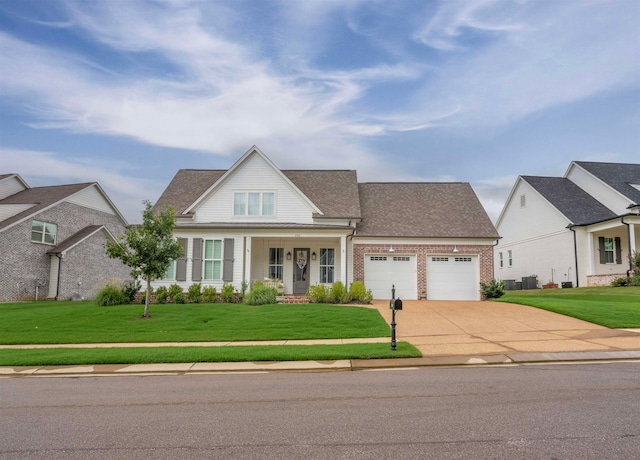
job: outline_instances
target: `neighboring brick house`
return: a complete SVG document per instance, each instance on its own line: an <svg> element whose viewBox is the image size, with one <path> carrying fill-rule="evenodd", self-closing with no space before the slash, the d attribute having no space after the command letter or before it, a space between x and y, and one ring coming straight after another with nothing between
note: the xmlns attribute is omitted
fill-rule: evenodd
<svg viewBox="0 0 640 460"><path fill-rule="evenodd" d="M113 278L122 281L129 279L129 269L118 260L109 259L106 255L104 245L108 239L114 241L117 236L124 233L127 222L97 183L85 183L31 188L18 174L0 174L0 301L11 301L33 299L49 299L92 298L100 287Z"/></svg>
<svg viewBox="0 0 640 460"><path fill-rule="evenodd" d="M363 281L377 299L390 299L392 286L396 287L396 296L406 300L424 297L434 300L480 300L479 282L489 282L493 275L492 248L499 236L469 183L358 183L356 170L279 170L258 148L252 147L229 170L179 170L156 204L156 209L174 208L177 223L174 233L185 249L185 257L174 263L163 280L154 281L154 287L177 282L185 290L195 282L219 288L225 283L231 283L239 290L243 281L268 280L282 286L285 294L305 294L310 285L340 281L348 286L355 280Z"/></svg>
<svg viewBox="0 0 640 460"><path fill-rule="evenodd" d="M564 177L519 176L496 224L502 238L495 249L496 278L516 281L524 277L538 276L540 285L551 283L566 287L609 285L614 278L627 276L632 267L629 255L639 250L640 238L640 164L631 164L575 161L570 164Z"/></svg>

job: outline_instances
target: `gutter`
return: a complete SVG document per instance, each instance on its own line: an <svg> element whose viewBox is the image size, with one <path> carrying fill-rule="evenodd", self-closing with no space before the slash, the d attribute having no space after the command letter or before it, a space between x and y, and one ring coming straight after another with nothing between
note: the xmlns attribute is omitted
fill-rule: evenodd
<svg viewBox="0 0 640 460"><path fill-rule="evenodd" d="M629 268L626 273L626 275L629 279L632 270L633 270L631 259L631 249L630 245L631 241L631 233L630 224L624 221L625 216L621 216L621 223L627 226L627 234L628 250L629 258L628 256L629 264Z"/></svg>
<svg viewBox="0 0 640 460"><path fill-rule="evenodd" d="M575 276L576 274L576 288L579 287L579 275L578 264L577 245L577 241L576 232L574 228L574 224L567 227L573 232L574 250Z"/></svg>
<svg viewBox="0 0 640 460"><path fill-rule="evenodd" d="M58 301L59 291L60 293L61 273L62 263L63 257L61 253L55 255L59 259L58 276L56 290L56 294L54 298L54 300Z"/></svg>

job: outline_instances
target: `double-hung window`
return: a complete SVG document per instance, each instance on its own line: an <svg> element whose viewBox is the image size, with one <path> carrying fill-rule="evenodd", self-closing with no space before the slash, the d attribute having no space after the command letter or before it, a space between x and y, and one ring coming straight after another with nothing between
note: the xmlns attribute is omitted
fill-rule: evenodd
<svg viewBox="0 0 640 460"><path fill-rule="evenodd" d="M508 266L512 268L513 262L512 250L508 250Z"/></svg>
<svg viewBox="0 0 640 460"><path fill-rule="evenodd" d="M34 220L32 223L32 227L31 240L33 242L54 245L56 241L57 225Z"/></svg>
<svg viewBox="0 0 640 460"><path fill-rule="evenodd" d="M163 276L162 280L175 280L175 273L176 261L172 260L167 270Z"/></svg>
<svg viewBox="0 0 640 460"><path fill-rule="evenodd" d="M204 267L204 280L220 280L222 276L222 240L205 240L204 249L204 257L203 261Z"/></svg>
<svg viewBox="0 0 640 460"><path fill-rule="evenodd" d="M270 279L275 280L283 280L283 256L284 248L269 248L269 261L268 274Z"/></svg>
<svg viewBox="0 0 640 460"><path fill-rule="evenodd" d="M605 237L604 240L604 248L606 260L606 263L614 263L615 259L615 252L614 239Z"/></svg>
<svg viewBox="0 0 640 460"><path fill-rule="evenodd" d="M234 203L233 210L234 216L271 216L275 215L275 192L234 192Z"/></svg>
<svg viewBox="0 0 640 460"><path fill-rule="evenodd" d="M503 257L503 252L499 252L499 267L502 268L503 268L504 264Z"/></svg>
<svg viewBox="0 0 640 460"><path fill-rule="evenodd" d="M332 248L320 248L320 282L323 283L331 284L334 282L335 260L335 250Z"/></svg>

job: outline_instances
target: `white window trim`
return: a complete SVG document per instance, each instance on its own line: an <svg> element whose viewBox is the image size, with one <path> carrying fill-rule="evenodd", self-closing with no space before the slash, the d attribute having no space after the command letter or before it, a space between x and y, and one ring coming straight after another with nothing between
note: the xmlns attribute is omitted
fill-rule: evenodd
<svg viewBox="0 0 640 460"><path fill-rule="evenodd" d="M57 225L47 222L36 220L32 220L31 237L31 242L38 244L42 244L54 246L57 240ZM53 243L47 242L45 240L45 235L47 235L46 227L51 225L54 229L53 238ZM42 224L42 232L38 231L34 231L33 227L35 223ZM38 233L41 237L39 241L35 241L33 238L33 233Z"/></svg>
<svg viewBox="0 0 640 460"><path fill-rule="evenodd" d="M502 268L504 267L503 252L499 252L499 268L503 269Z"/></svg>
<svg viewBox="0 0 640 460"><path fill-rule="evenodd" d="M204 239L202 246L202 277L203 281L218 281L222 280L223 273L224 247L224 243L222 239ZM206 245L209 240L213 242L218 241L220 242L220 258L215 258L212 249L212 258L207 260L206 255ZM206 278L206 262L213 262L212 267L215 266L215 262L220 262L219 278ZM212 276L213 274L213 268L212 270Z"/></svg>
<svg viewBox="0 0 640 460"><path fill-rule="evenodd" d="M235 218L254 218L275 217L277 214L276 203L277 205L277 194L275 190L237 190L233 192L232 209L232 216ZM249 214L249 194L259 194L259 214ZM273 194L273 214L264 214L264 194ZM235 203L236 195L243 194L245 198L244 203L244 214L236 214Z"/></svg>
<svg viewBox="0 0 640 460"><path fill-rule="evenodd" d="M335 282L336 268L336 252L335 248L320 248L319 263L319 270L318 275L320 279L319 282L321 284L332 284ZM322 264L322 252L328 250L333 250L333 264ZM332 268L331 272L333 276L333 281L326 281L322 280L322 276L323 268L328 268L330 267Z"/></svg>
<svg viewBox="0 0 640 460"><path fill-rule="evenodd" d="M284 259L285 261L284 248L282 247L271 247L273 248L269 248L268 259L268 269L267 273L270 274L271 272L271 268L274 267L280 267L280 270L282 274L282 278L278 278L279 281L282 281L284 277ZM280 251L281 253L281 263L271 263L271 251L273 250Z"/></svg>
<svg viewBox="0 0 640 460"><path fill-rule="evenodd" d="M512 250L508 250L508 266L511 267L513 266L513 255Z"/></svg>
<svg viewBox="0 0 640 460"><path fill-rule="evenodd" d="M616 248L615 237L606 237L605 235L604 239L605 249L605 254L611 253L612 257L611 258L611 262L608 261L604 264L609 265L615 265L616 263ZM607 251L606 248L606 244L607 240L611 240L611 247L612 247L611 251Z"/></svg>

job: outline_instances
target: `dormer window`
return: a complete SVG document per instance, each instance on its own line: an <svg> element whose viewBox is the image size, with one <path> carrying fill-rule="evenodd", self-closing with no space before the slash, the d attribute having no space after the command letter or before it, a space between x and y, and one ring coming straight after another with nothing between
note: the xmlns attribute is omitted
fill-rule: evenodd
<svg viewBox="0 0 640 460"><path fill-rule="evenodd" d="M233 210L234 216L271 216L275 215L275 192L234 192L234 203Z"/></svg>

